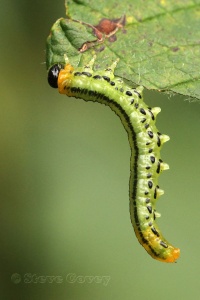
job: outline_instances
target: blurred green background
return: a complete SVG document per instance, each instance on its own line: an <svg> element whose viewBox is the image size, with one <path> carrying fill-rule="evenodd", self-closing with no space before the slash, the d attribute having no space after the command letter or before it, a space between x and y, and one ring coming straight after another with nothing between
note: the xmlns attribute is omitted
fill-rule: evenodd
<svg viewBox="0 0 200 300"><path fill-rule="evenodd" d="M1 24L1 68L0 79L1 122L0 131L1 149L0 169L1 189L0 228L0 299L37 299L60 300L145 299L199 299L200 242L197 238L200 221L199 179L200 173L198 151L200 147L199 130L200 107L198 103L191 103L181 96L170 97L153 92L145 92L146 102L151 106L160 106L162 111L158 118L157 125L160 132L170 135L171 139L162 149L162 157L170 166L170 170L163 173L159 182L165 193L157 204L158 211L162 213L159 225L166 238L174 245L181 248L181 257L176 264L166 264L153 260L139 244L135 236L130 222L128 192L130 150L126 133L119 120L112 111L104 106L62 96L48 86L45 64L45 42L51 27L58 18L65 16L64 1L10 1L2 0L0 14ZM82 282L80 276L91 276L96 282ZM102 276L108 276L109 282L101 281Z"/></svg>

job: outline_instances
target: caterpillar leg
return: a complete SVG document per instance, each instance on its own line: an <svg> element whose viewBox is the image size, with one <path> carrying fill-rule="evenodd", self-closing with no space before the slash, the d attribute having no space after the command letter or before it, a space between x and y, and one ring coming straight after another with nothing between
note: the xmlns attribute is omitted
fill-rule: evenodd
<svg viewBox="0 0 200 300"><path fill-rule="evenodd" d="M109 72L114 73L114 71L120 59L118 57L112 64L112 65L105 70L105 71Z"/></svg>
<svg viewBox="0 0 200 300"><path fill-rule="evenodd" d="M93 71L93 66L96 59L96 55L94 55L92 59L91 59L87 65L85 65L83 69L85 70L83 71L89 71L87 70L92 71Z"/></svg>
<svg viewBox="0 0 200 300"><path fill-rule="evenodd" d="M114 71L119 61L119 58L117 58L112 64L110 67L106 68L104 73L105 75L103 76L108 76L111 80L114 79L115 75L114 77Z"/></svg>

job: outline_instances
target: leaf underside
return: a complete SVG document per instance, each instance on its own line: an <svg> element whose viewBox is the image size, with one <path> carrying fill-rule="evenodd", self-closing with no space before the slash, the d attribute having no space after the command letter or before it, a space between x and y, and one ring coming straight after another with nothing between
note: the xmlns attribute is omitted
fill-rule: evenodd
<svg viewBox="0 0 200 300"><path fill-rule="evenodd" d="M47 70L52 65L56 63L64 63L64 53L68 56L71 63L75 66L82 65L88 62L96 52L97 58L95 64L96 69L101 69L110 65L116 58L120 59L114 74L129 81L133 85L142 85L148 89L152 89L177 93L188 96L190 98L200 99L200 73L199 69L200 63L200 0L180 0L176 1L170 0L155 0L144 1L138 0L128 0L120 1L112 0L108 1L84 0L72 0L65 3L66 7L67 19L62 18L56 21L52 28L49 36L47 40L46 55L46 60ZM95 35L91 26L85 24L85 23L95 26L103 19L118 19L125 14L126 21L125 25L121 28L110 38L105 36L101 42ZM92 45L88 50L83 53L79 52L81 48L86 42Z"/></svg>

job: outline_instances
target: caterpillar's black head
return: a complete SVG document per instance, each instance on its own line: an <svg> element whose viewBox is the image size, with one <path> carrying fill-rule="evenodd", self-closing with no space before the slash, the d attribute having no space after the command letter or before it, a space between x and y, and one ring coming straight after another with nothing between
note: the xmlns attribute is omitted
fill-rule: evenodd
<svg viewBox="0 0 200 300"><path fill-rule="evenodd" d="M64 68L64 66L60 64L56 64L54 65L49 69L48 76L48 82L50 86L54 88L58 88L58 84L57 82L60 71L60 70Z"/></svg>

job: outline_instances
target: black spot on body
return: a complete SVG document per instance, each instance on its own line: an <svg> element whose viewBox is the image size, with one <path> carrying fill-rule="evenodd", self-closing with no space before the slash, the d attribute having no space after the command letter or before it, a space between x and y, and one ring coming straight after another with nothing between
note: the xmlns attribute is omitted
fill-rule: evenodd
<svg viewBox="0 0 200 300"><path fill-rule="evenodd" d="M144 115L146 115L146 111L142 108L140 108L140 112Z"/></svg>
<svg viewBox="0 0 200 300"><path fill-rule="evenodd" d="M148 205L147 208L150 214L152 213L152 207Z"/></svg>
<svg viewBox="0 0 200 300"><path fill-rule="evenodd" d="M157 186L154 191L154 199L158 198L157 197Z"/></svg>
<svg viewBox="0 0 200 300"><path fill-rule="evenodd" d="M152 181L148 181L148 187L151 189L153 186L153 182Z"/></svg>
<svg viewBox="0 0 200 300"><path fill-rule="evenodd" d="M93 75L91 73L87 72L83 71L85 72L82 72L82 74L88 77L91 77Z"/></svg>
<svg viewBox="0 0 200 300"><path fill-rule="evenodd" d="M135 107L136 109L140 106L139 105L138 103L135 103Z"/></svg>
<svg viewBox="0 0 200 300"><path fill-rule="evenodd" d="M153 132L152 131L148 131L148 134L150 138L153 138Z"/></svg>
<svg viewBox="0 0 200 300"><path fill-rule="evenodd" d="M110 82L110 78L107 76L102 76L105 81Z"/></svg>
<svg viewBox="0 0 200 300"><path fill-rule="evenodd" d="M168 248L168 246L164 241L160 241L160 245L164 247L164 248Z"/></svg>
<svg viewBox="0 0 200 300"><path fill-rule="evenodd" d="M159 136L157 136L157 146L160 147L161 145L161 141Z"/></svg>
<svg viewBox="0 0 200 300"><path fill-rule="evenodd" d="M142 241L144 244L148 244L148 241L143 237L142 236Z"/></svg>
<svg viewBox="0 0 200 300"><path fill-rule="evenodd" d="M132 96L132 93L130 91L126 91L126 95L128 96Z"/></svg>
<svg viewBox="0 0 200 300"><path fill-rule="evenodd" d="M76 72L75 71L74 76L81 76L83 74L80 72Z"/></svg>
<svg viewBox="0 0 200 300"><path fill-rule="evenodd" d="M158 237L160 236L156 229L153 227L151 227L152 232Z"/></svg>
<svg viewBox="0 0 200 300"><path fill-rule="evenodd" d="M111 81L110 84L111 86L115 86L115 82L113 81Z"/></svg>
<svg viewBox="0 0 200 300"><path fill-rule="evenodd" d="M99 75L96 75L92 77L95 79L99 79L103 78Z"/></svg>
<svg viewBox="0 0 200 300"><path fill-rule="evenodd" d="M158 162L157 169L156 171L159 175L160 171L160 162Z"/></svg>
<svg viewBox="0 0 200 300"><path fill-rule="evenodd" d="M150 156L150 159L152 164L155 163L155 157L154 156Z"/></svg>

